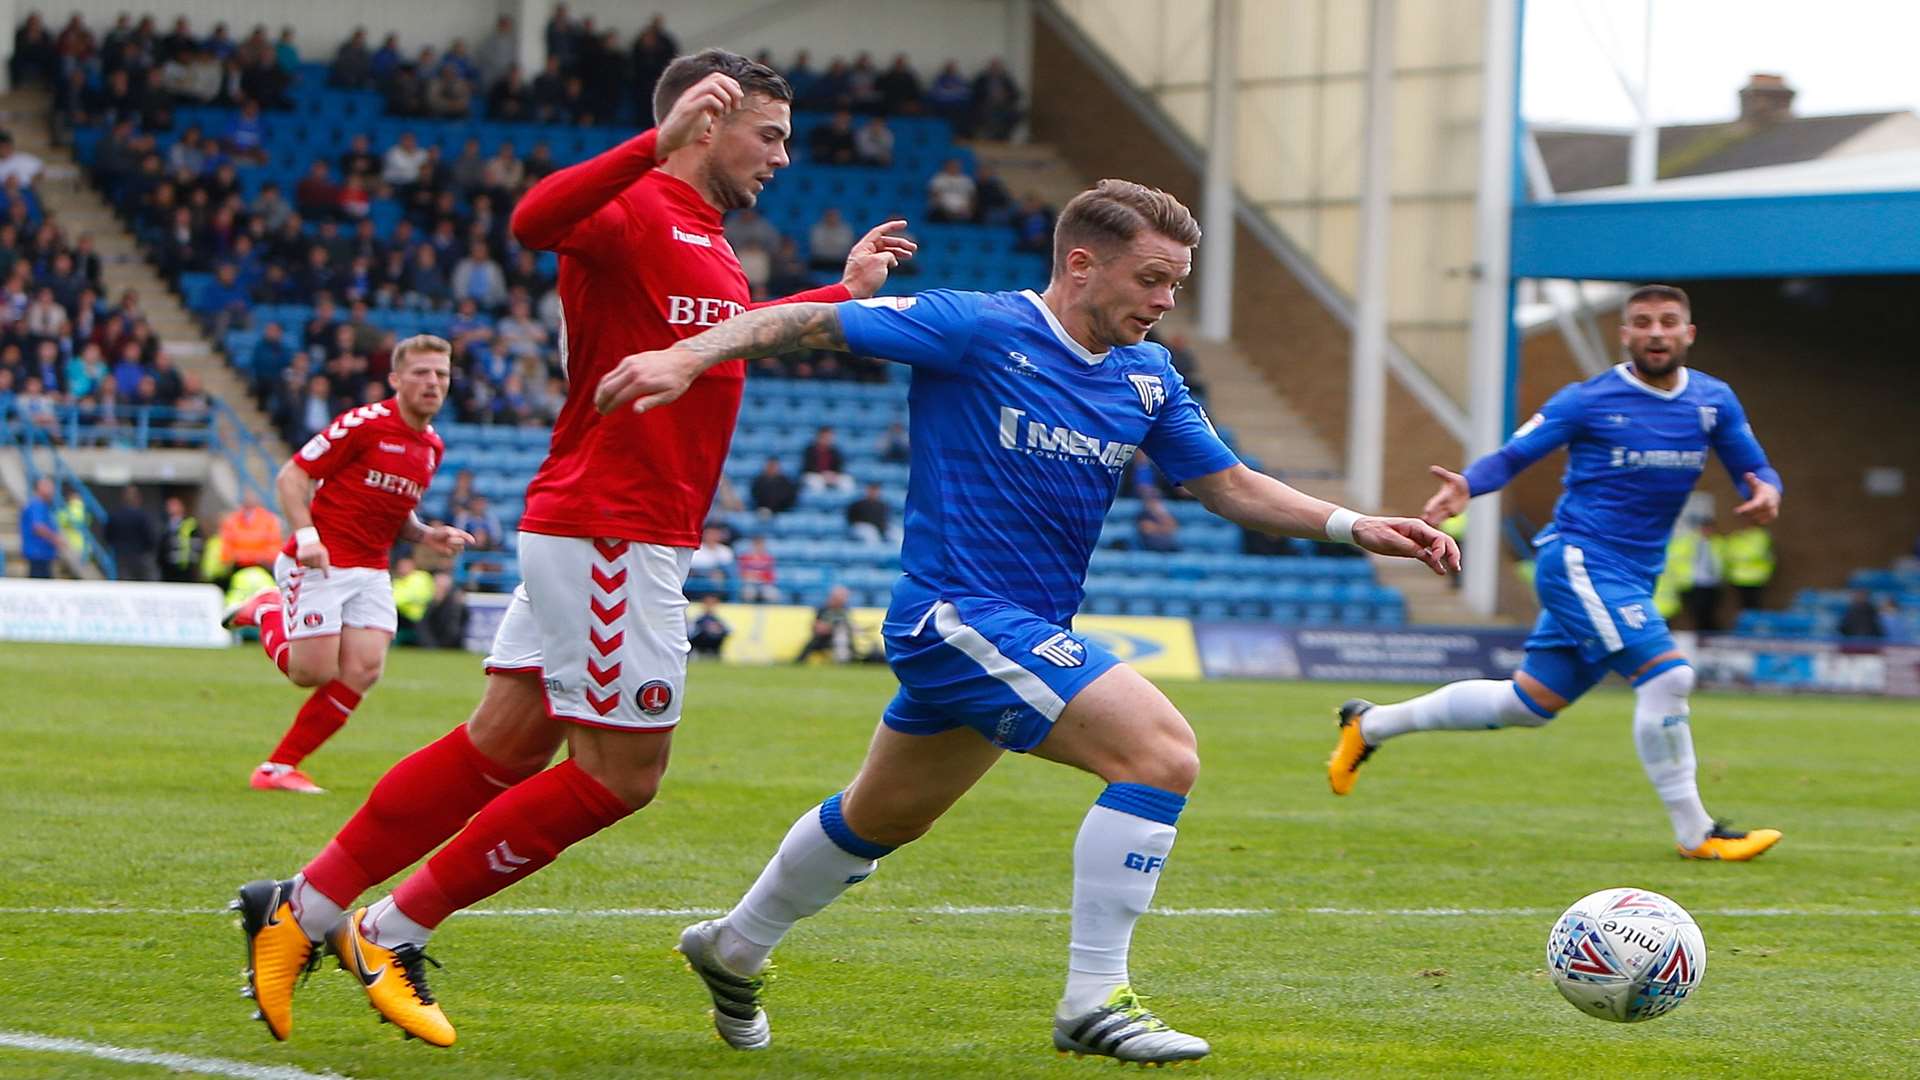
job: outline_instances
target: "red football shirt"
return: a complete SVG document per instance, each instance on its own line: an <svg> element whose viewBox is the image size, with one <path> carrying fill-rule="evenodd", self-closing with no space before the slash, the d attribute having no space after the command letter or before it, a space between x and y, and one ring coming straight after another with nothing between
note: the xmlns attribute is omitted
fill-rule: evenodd
<svg viewBox="0 0 1920 1080"><path fill-rule="evenodd" d="M568 397L555 424L548 455L528 487L520 529L550 535L617 538L676 547L696 548L719 480L738 415L745 374L744 362L732 361L709 368L675 403L640 415L624 407L603 418L592 402L599 380L628 354L662 349L752 306L748 282L722 231L722 215L691 186L655 168L656 133L651 130L583 163L550 174L523 197L512 216L513 235L524 247L557 251L562 319L559 348L568 379ZM851 295L837 284L774 302L847 300Z"/></svg>
<svg viewBox="0 0 1920 1080"><path fill-rule="evenodd" d="M292 459L294 464L320 482L310 505L312 521L328 551L330 566L387 569L390 551L408 518L425 493L444 454L444 443L431 426L418 432L402 419L395 405L380 401L341 413L325 430L314 435ZM282 551L295 557L297 540L290 539Z"/></svg>

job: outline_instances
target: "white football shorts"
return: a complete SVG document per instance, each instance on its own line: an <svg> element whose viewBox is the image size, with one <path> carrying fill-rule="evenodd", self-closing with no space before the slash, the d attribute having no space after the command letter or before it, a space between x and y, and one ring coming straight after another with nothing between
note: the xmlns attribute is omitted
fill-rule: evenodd
<svg viewBox="0 0 1920 1080"><path fill-rule="evenodd" d="M323 571L304 566L283 552L275 559L274 574L282 596L285 631L292 640L340 634L344 627L372 629L391 634L398 628L390 574L387 570L362 567L332 567Z"/></svg>
<svg viewBox="0 0 1920 1080"><path fill-rule="evenodd" d="M683 589L693 550L615 539L556 536L521 531L518 544L522 579L500 623L484 670L491 673L534 673L543 677L549 712L557 717L594 726L639 730L672 728L679 720L689 651Z"/></svg>

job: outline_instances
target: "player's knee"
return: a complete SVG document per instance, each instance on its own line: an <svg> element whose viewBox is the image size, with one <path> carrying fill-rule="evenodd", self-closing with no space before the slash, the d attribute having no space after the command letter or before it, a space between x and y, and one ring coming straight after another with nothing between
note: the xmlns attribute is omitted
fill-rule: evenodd
<svg viewBox="0 0 1920 1080"><path fill-rule="evenodd" d="M374 686L383 674L384 665L382 658L351 660L343 663L339 678L355 691L363 694Z"/></svg>
<svg viewBox="0 0 1920 1080"><path fill-rule="evenodd" d="M1636 694L1644 698L1658 698L1662 700L1683 700L1690 696L1696 685L1696 673L1690 664L1678 663L1638 682L1635 687Z"/></svg>
<svg viewBox="0 0 1920 1080"><path fill-rule="evenodd" d="M318 687L339 677L340 672L339 665L335 662L324 660L304 660L296 655L290 657L287 672L288 678L294 685L304 688Z"/></svg>
<svg viewBox="0 0 1920 1080"><path fill-rule="evenodd" d="M1200 765L1195 737L1189 725L1176 714L1164 722L1155 726L1147 736L1133 741L1131 745L1122 748L1104 778L1109 782L1139 783L1183 795L1188 794L1196 783Z"/></svg>

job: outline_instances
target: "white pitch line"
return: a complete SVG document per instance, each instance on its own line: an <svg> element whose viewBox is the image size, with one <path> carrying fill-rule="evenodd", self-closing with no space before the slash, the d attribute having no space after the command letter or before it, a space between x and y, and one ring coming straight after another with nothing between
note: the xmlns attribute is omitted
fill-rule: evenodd
<svg viewBox="0 0 1920 1080"><path fill-rule="evenodd" d="M0 1046L38 1052L82 1055L132 1065L156 1065L178 1072L234 1078L238 1080L348 1080L333 1072L316 1073L289 1066L258 1065L242 1061L147 1050L71 1039L0 1030Z"/></svg>
<svg viewBox="0 0 1920 1080"><path fill-rule="evenodd" d="M1282 908L1199 907L1150 909L1148 915L1211 918L1326 916L1361 918L1484 918L1539 917L1559 914L1556 909L1522 907L1504 908L1338 908L1334 907ZM673 918L710 917L726 913L727 908L643 907L586 909L532 907L462 910L453 914L464 917L581 918ZM865 914L972 917L983 916L1069 916L1069 908L1025 905L935 905L902 907L848 907L843 910ZM1920 918L1920 908L1814 910L1776 907L1753 908L1692 909L1695 914L1708 917ZM0 916L127 916L170 917L231 915L229 909L68 907L0 907Z"/></svg>

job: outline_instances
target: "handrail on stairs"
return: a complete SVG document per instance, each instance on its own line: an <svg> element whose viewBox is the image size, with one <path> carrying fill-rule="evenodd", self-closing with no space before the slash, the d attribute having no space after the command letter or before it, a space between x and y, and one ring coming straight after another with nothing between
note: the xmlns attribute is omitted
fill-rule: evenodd
<svg viewBox="0 0 1920 1080"><path fill-rule="evenodd" d="M35 459L35 449L43 444L50 458L50 473L57 488L64 487L79 494L91 523L105 521L107 512L89 488L63 459L54 440L36 425L0 415L0 444L19 450L30 494L43 472ZM82 531L84 547L81 556L91 560L106 579L117 580L117 568L112 552L101 543L90 527Z"/></svg>

